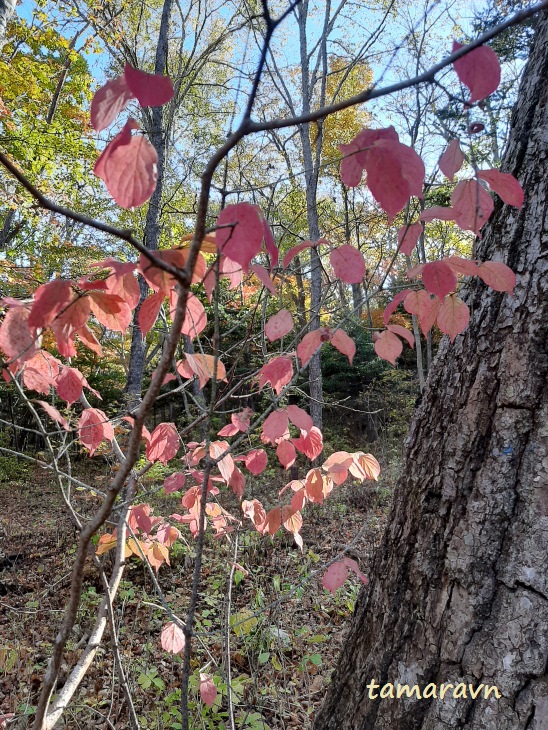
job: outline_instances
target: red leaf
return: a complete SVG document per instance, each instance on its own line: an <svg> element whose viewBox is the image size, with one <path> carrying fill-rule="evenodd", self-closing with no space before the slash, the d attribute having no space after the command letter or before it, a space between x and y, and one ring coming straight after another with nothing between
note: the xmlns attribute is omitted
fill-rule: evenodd
<svg viewBox="0 0 548 730"><path fill-rule="evenodd" d="M395 362L397 358L402 353L403 347L401 340L394 334L387 330L382 332L374 344L375 351L379 357L386 360L395 366Z"/></svg>
<svg viewBox="0 0 548 730"><path fill-rule="evenodd" d="M117 204L126 209L140 206L150 198L156 185L158 160L156 150L143 135L131 137L131 129L135 129L135 124L131 119L123 129L110 143L105 149L95 164L94 173L104 181L109 192Z"/></svg>
<svg viewBox="0 0 548 730"><path fill-rule="evenodd" d="M313 426L313 420L307 412L295 405L287 405L286 412L290 421L300 430L306 432L310 431Z"/></svg>
<svg viewBox="0 0 548 730"><path fill-rule="evenodd" d="M453 209L455 222L464 230L470 230L474 232L478 235L481 228L487 221L493 211L494 207L493 201L489 193L475 180L466 180L458 183L454 189L451 196L451 201Z"/></svg>
<svg viewBox="0 0 548 730"><path fill-rule="evenodd" d="M173 492L182 490L185 484L186 478L185 474L181 472L176 472L171 475L165 479L163 484L165 493L169 494Z"/></svg>
<svg viewBox="0 0 548 730"><path fill-rule="evenodd" d="M292 330L294 325L293 317L289 311L285 309L283 309L269 319L265 326L265 334L271 343L272 342L282 337Z"/></svg>
<svg viewBox="0 0 548 730"><path fill-rule="evenodd" d="M314 460L319 455L323 449L323 439L321 431L315 426L313 426L308 433L302 432L300 437L292 440L292 442L296 449L307 456L310 460Z"/></svg>
<svg viewBox="0 0 548 730"><path fill-rule="evenodd" d="M174 622L169 622L163 629L161 633L161 645L164 650L174 654L182 652L185 646L185 637L183 631Z"/></svg>
<svg viewBox="0 0 548 730"><path fill-rule="evenodd" d="M508 173L503 173L495 169L483 170L478 171L477 176L487 182L492 190L499 195L504 202L510 205L520 208L523 206L524 198L524 192L518 180L512 175Z"/></svg>
<svg viewBox="0 0 548 730"><path fill-rule="evenodd" d="M402 226L398 231L398 235L399 251L405 255L410 256L419 239L423 229L423 226L419 223L415 223L410 225Z"/></svg>
<svg viewBox="0 0 548 730"><path fill-rule="evenodd" d="M29 327L43 328L49 326L61 311L67 307L73 298L71 281L57 279L47 284L43 284L36 290L28 321Z"/></svg>
<svg viewBox="0 0 548 730"><path fill-rule="evenodd" d="M4 316L0 329L0 348L9 360L17 360L21 363L33 357L38 349L28 324L30 310L26 307L19 306L10 308Z"/></svg>
<svg viewBox="0 0 548 730"><path fill-rule="evenodd" d="M277 290L268 273L266 269L262 265L258 264L254 264L249 267L250 270L273 295L277 295Z"/></svg>
<svg viewBox="0 0 548 730"><path fill-rule="evenodd" d="M335 562L329 566L322 579L322 586L334 595L338 589L344 584L348 576L348 569L343 560Z"/></svg>
<svg viewBox="0 0 548 730"><path fill-rule="evenodd" d="M393 314L397 307L406 297L413 290L407 289L398 293L390 303L388 304L383 313L384 324L387 325L389 321L392 314Z"/></svg>
<svg viewBox="0 0 548 730"><path fill-rule="evenodd" d="M169 77L157 74L150 74L137 69L126 63L124 70L124 78L133 96L138 100L140 105L146 107L158 107L163 105L170 101L173 96L173 88L172 83Z"/></svg>
<svg viewBox="0 0 548 730"><path fill-rule="evenodd" d="M253 449L246 456L245 465L248 470L255 475L258 475L263 472L267 465L268 459L266 452L262 449Z"/></svg>
<svg viewBox="0 0 548 730"><path fill-rule="evenodd" d="M341 329L337 329L331 336L331 344L343 354L347 356L351 365L356 351L356 347L354 341Z"/></svg>
<svg viewBox="0 0 548 730"><path fill-rule="evenodd" d="M380 139L372 145L366 154L365 167L367 174L367 184L374 198L387 213L390 220L402 209L413 195L422 197L422 190L425 172L424 163L414 150L398 142L384 139Z"/></svg>
<svg viewBox="0 0 548 730"><path fill-rule="evenodd" d="M60 376L58 377L56 385L57 392L60 398L66 401L69 406L80 398L85 380L80 372L74 368L70 367L64 367Z"/></svg>
<svg viewBox="0 0 548 730"><path fill-rule="evenodd" d="M88 408L83 411L79 420L78 427L79 439L84 446L89 449L91 457L103 440L113 441L114 437L114 430L103 411L93 408Z"/></svg>
<svg viewBox="0 0 548 730"><path fill-rule="evenodd" d="M415 342L413 334L406 328L400 325L388 325L387 329L391 332L398 335L406 340L411 347L414 348Z"/></svg>
<svg viewBox="0 0 548 730"><path fill-rule="evenodd" d="M496 291L506 291L512 294L516 283L516 276L510 268L501 262L488 261L479 263L477 273L486 284Z"/></svg>
<svg viewBox="0 0 548 730"><path fill-rule="evenodd" d="M469 322L470 314L468 306L459 298L454 293L444 300L439 309L437 317L437 324L441 331L449 335L451 343L453 342L456 336L465 330Z"/></svg>
<svg viewBox="0 0 548 730"><path fill-rule="evenodd" d="M83 297L75 297L66 309L61 313L57 317L50 325L55 336L59 353L65 357L71 357L77 355L72 341L77 333L85 326L90 314L90 307L89 296Z"/></svg>
<svg viewBox="0 0 548 730"><path fill-rule="evenodd" d="M100 291L92 291L89 295L91 309L98 321L107 328L113 331L125 332L131 323L132 313L130 306L123 300L119 296Z"/></svg>
<svg viewBox="0 0 548 730"><path fill-rule="evenodd" d="M457 286L457 279L455 274L452 270L450 266L443 261L436 261L425 264L422 273L422 280L425 287L428 291L442 299L449 293L455 290Z"/></svg>
<svg viewBox="0 0 548 730"><path fill-rule="evenodd" d="M307 248L315 247L322 243L326 243L322 238L317 241L306 241L291 248L286 254L283 259L282 268L286 269L295 256Z"/></svg>
<svg viewBox="0 0 548 730"><path fill-rule="evenodd" d="M279 442L277 447L276 452L277 457L281 464L286 470L295 462L296 458L296 452L295 448L291 442L287 440L283 440Z"/></svg>
<svg viewBox="0 0 548 730"><path fill-rule="evenodd" d="M251 259L260 252L264 234L262 221L256 207L245 202L227 206L222 210L217 219L216 242L219 250L232 260L240 264L247 273ZM229 226L224 228L220 226Z"/></svg>
<svg viewBox="0 0 548 730"><path fill-rule="evenodd" d="M366 268L363 256L356 248L349 244L345 244L331 251L330 256L330 262L335 275L345 283L356 284L361 283L365 275Z"/></svg>
<svg viewBox="0 0 548 730"><path fill-rule="evenodd" d="M285 435L288 429L288 416L285 410L273 411L265 420L263 424L262 435L265 440L269 441L273 444Z"/></svg>
<svg viewBox="0 0 548 730"><path fill-rule="evenodd" d="M496 53L486 45L478 47L454 62L454 68L460 81L470 89L470 102L481 101L495 91L500 84L501 74L500 64ZM453 41L452 53L463 48L463 44Z"/></svg>
<svg viewBox="0 0 548 730"><path fill-rule="evenodd" d="M217 696L217 690L211 676L206 674L200 673L200 695L202 700L206 705L211 707L214 703Z"/></svg>
<svg viewBox="0 0 548 730"><path fill-rule="evenodd" d="M146 458L152 462L161 461L164 465L170 460L175 457L179 448L179 440L176 428L173 423L160 423L151 434L150 439L146 447Z"/></svg>
<svg viewBox="0 0 548 730"><path fill-rule="evenodd" d="M305 366L323 342L326 341L326 328L319 328L305 335L297 347L297 354L303 367Z"/></svg>
<svg viewBox="0 0 548 730"><path fill-rule="evenodd" d="M192 339L196 338L204 329L207 324L207 318L204 307L201 302L193 293L189 293L186 304L186 312L181 329L181 333L188 336Z"/></svg>
<svg viewBox="0 0 548 730"><path fill-rule="evenodd" d="M147 334L153 326L157 318L162 305L166 297L164 293L162 292L147 297L142 303L138 315L138 321L139 327L143 335Z"/></svg>
<svg viewBox="0 0 548 730"><path fill-rule="evenodd" d="M293 376L293 368L291 359L287 357L279 356L263 366L259 372L259 389L261 389L269 382L279 396L283 387L289 383Z"/></svg>
<svg viewBox="0 0 548 730"><path fill-rule="evenodd" d="M449 144L447 148L441 156L438 163L441 171L449 180L453 181L455 173L459 171L461 168L465 158L460 148L459 140L455 138Z"/></svg>
<svg viewBox="0 0 548 730"><path fill-rule="evenodd" d="M118 116L122 112L134 95L133 95L126 82L125 76L121 76L109 81L99 89L95 93L92 100L90 112L90 118L92 126L96 132L100 132L107 128Z"/></svg>
<svg viewBox="0 0 548 730"><path fill-rule="evenodd" d="M69 431L70 427L68 421L61 415L57 409L48 403L40 400L35 401L43 408L50 417L61 425L65 430Z"/></svg>
<svg viewBox="0 0 548 730"><path fill-rule="evenodd" d="M273 236L272 231L266 219L264 218L262 219L264 238L265 246L266 250L270 257L270 266L272 270L277 265L279 257L279 251L277 247Z"/></svg>

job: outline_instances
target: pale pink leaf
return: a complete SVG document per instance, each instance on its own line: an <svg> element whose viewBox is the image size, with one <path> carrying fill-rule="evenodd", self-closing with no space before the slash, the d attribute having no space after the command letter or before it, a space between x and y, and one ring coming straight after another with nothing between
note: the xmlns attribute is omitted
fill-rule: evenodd
<svg viewBox="0 0 548 730"><path fill-rule="evenodd" d="M169 77L158 74L150 74L137 69L126 63L124 70L124 79L133 96L138 100L140 105L146 107L158 107L163 105L170 101L173 96L173 86Z"/></svg>
<svg viewBox="0 0 548 730"><path fill-rule="evenodd" d="M461 168L465 158L460 148L459 140L455 137L449 144L447 148L441 156L438 163L441 171L449 180L453 181L455 173L459 171Z"/></svg>
<svg viewBox="0 0 548 730"><path fill-rule="evenodd" d="M382 332L375 342L374 347L376 354L381 358L386 360L395 366L396 359L401 355L403 348L401 340L394 334L387 330Z"/></svg>
<svg viewBox="0 0 548 730"><path fill-rule="evenodd" d="M425 264L422 273L422 281L425 287L430 293L435 295L442 299L449 293L455 290L457 286L457 279L455 274L449 265L443 261L436 261Z"/></svg>
<svg viewBox="0 0 548 730"><path fill-rule="evenodd" d="M161 633L161 645L164 650L174 654L182 652L185 646L185 636L183 630L174 623L170 621L163 629Z"/></svg>
<svg viewBox="0 0 548 730"><path fill-rule="evenodd" d="M92 331L85 324L82 328L77 330L76 333L84 345L96 353L100 357L102 357L102 348L99 342Z"/></svg>
<svg viewBox="0 0 548 730"><path fill-rule="evenodd" d="M272 342L284 336L293 329L294 323L291 313L287 309L283 309L269 319L265 326L265 336Z"/></svg>
<svg viewBox="0 0 548 730"><path fill-rule="evenodd" d="M214 703L217 696L217 690L211 676L206 674L200 673L200 695L202 700L207 706L211 707Z"/></svg>
<svg viewBox="0 0 548 730"><path fill-rule="evenodd" d="M349 244L345 244L332 250L330 254L330 262L336 277L346 283L355 284L361 283L365 275L366 268L363 256L356 248Z"/></svg>
<svg viewBox="0 0 548 730"><path fill-rule="evenodd" d="M493 200L487 190L475 180L464 180L456 184L451 196L451 201L454 214L454 221L464 230L470 230L479 235L480 230L489 218L494 208Z"/></svg>
<svg viewBox="0 0 548 730"><path fill-rule="evenodd" d="M162 304L165 299L165 294L161 292L149 296L142 303L138 315L138 321L139 327L143 335L147 334L151 329L156 321L161 308Z"/></svg>
<svg viewBox="0 0 548 730"><path fill-rule="evenodd" d="M357 187L361 181L363 173L363 166L358 158L357 154L360 150L360 147L354 140L348 144L339 144L339 150L343 156L341 160L340 171L341 181L348 187Z"/></svg>
<svg viewBox="0 0 548 730"><path fill-rule="evenodd" d="M456 273L468 276L473 276L478 274L478 264L474 261L457 256L451 256L442 260Z"/></svg>
<svg viewBox="0 0 548 730"><path fill-rule="evenodd" d="M485 180L493 191L498 194L503 201L508 204L520 208L523 206L524 198L524 192L518 180L512 175L508 173L503 173L495 169L483 170L478 171L477 176L481 179Z"/></svg>
<svg viewBox="0 0 548 730"><path fill-rule="evenodd" d="M268 382L279 396L284 386L290 382L293 376L293 367L291 359L287 357L279 356L263 366L259 373L259 389L262 389Z"/></svg>
<svg viewBox="0 0 548 730"><path fill-rule="evenodd" d="M132 313L130 306L122 299L117 295L111 294L101 291L91 291L89 297L91 310L100 324L113 331L125 332L131 323Z"/></svg>
<svg viewBox="0 0 548 730"><path fill-rule="evenodd" d="M118 116L125 108L134 95L129 88L123 75L109 81L95 92L92 100L90 112L90 118L92 126L96 132L100 132L107 128Z"/></svg>
<svg viewBox="0 0 548 730"><path fill-rule="evenodd" d="M138 282L133 273L129 272L121 275L111 274L106 281L107 289L108 293L117 295L125 301L129 305L131 309L135 309L140 299L140 290Z"/></svg>
<svg viewBox="0 0 548 730"><path fill-rule="evenodd" d="M437 325L443 333L448 334L451 342L453 342L456 336L465 330L469 322L470 314L468 306L459 298L454 294L449 296L444 300L439 308L437 319Z"/></svg>
<svg viewBox="0 0 548 730"><path fill-rule="evenodd" d="M83 389L83 377L79 371L71 367L64 367L60 376L58 377L56 385L57 392L60 398L66 401L69 406L73 403L79 400Z"/></svg>
<svg viewBox="0 0 548 730"><path fill-rule="evenodd" d="M199 299L191 292L187 297L185 317L181 329L181 333L188 336L192 339L196 338L205 328L207 324L207 318L204 307Z"/></svg>
<svg viewBox="0 0 548 730"><path fill-rule="evenodd" d="M163 484L165 493L169 494L173 492L182 490L185 484L186 478L185 474L181 472L176 472L171 475L165 479Z"/></svg>
<svg viewBox="0 0 548 730"><path fill-rule="evenodd" d="M324 341L328 341L330 337L326 332L327 328L319 328L305 335L297 347L297 354L303 367L305 366Z"/></svg>
<svg viewBox="0 0 548 730"><path fill-rule="evenodd" d="M415 223L410 225L402 226L398 231L398 235L399 251L407 256L410 256L418 241L422 232L423 228L420 223Z"/></svg>
<svg viewBox="0 0 548 730"><path fill-rule="evenodd" d="M412 348L414 348L415 342L413 334L405 327L398 325L388 325L387 329L397 335L405 339Z"/></svg>
<svg viewBox="0 0 548 730"><path fill-rule="evenodd" d="M4 316L0 329L0 348L9 359L17 360L21 363L33 357L38 349L32 333L28 325L28 320L30 312L28 308L20 306L10 308Z"/></svg>
<svg viewBox="0 0 548 730"><path fill-rule="evenodd" d="M258 475L264 471L268 463L268 458L264 449L253 449L246 455L245 464L246 468L254 475Z"/></svg>
<svg viewBox="0 0 548 730"><path fill-rule="evenodd" d="M286 410L282 410L278 411L273 411L265 420L263 424L262 434L265 439L273 444L279 439L283 437L288 428L288 416Z"/></svg>
<svg viewBox="0 0 548 730"><path fill-rule="evenodd" d="M43 408L50 417L61 425L64 429L68 431L70 430L70 426L68 422L59 412L55 407L44 401L39 400L35 401Z"/></svg>
<svg viewBox="0 0 548 730"><path fill-rule="evenodd" d="M488 261L479 263L477 273L486 284L496 291L508 292L512 295L516 282L516 275L509 267L501 262Z"/></svg>
<svg viewBox="0 0 548 730"><path fill-rule="evenodd" d="M251 259L260 252L264 235L263 224L256 207L248 203L244 202L228 206L222 210L217 219L216 242L219 249L222 253L233 261L238 263L247 273Z"/></svg>
<svg viewBox="0 0 548 730"><path fill-rule="evenodd" d="M210 445L210 454L213 459L217 459L223 456L217 464L217 466L224 480L227 484L231 483L232 474L236 468L232 457L230 453L226 453L229 449L229 444L225 441L213 441Z"/></svg>
<svg viewBox="0 0 548 730"><path fill-rule="evenodd" d="M277 295L277 289L269 275L267 271L262 265L258 264L254 264L249 267L250 270L273 295Z"/></svg>
<svg viewBox="0 0 548 730"><path fill-rule="evenodd" d="M296 256L302 251L308 248L315 247L320 244L325 242L322 238L317 241L306 241L291 248L286 254L283 259L282 268L286 269L295 256Z"/></svg>
<svg viewBox="0 0 548 730"><path fill-rule="evenodd" d="M78 427L79 438L81 442L89 451L91 457L103 440L113 441L114 437L114 430L103 411L93 408L88 408L83 411L79 420Z"/></svg>
<svg viewBox="0 0 548 730"><path fill-rule="evenodd" d="M349 466L349 470L353 476L361 481L365 479L377 481L381 471L379 463L375 457L369 453L357 452L353 454L353 463Z"/></svg>
<svg viewBox="0 0 548 730"><path fill-rule="evenodd" d="M334 595L338 589L344 584L348 576L348 569L343 560L334 563L328 568L323 577L322 582L323 587L328 590Z"/></svg>
<svg viewBox="0 0 548 730"><path fill-rule="evenodd" d="M384 310L383 315L384 324L387 325L389 321L391 316L394 312L399 304L405 299L408 294L412 292L409 288L398 293L394 298L387 306Z"/></svg>
<svg viewBox="0 0 548 730"><path fill-rule="evenodd" d="M287 405L286 412L290 421L300 430L306 432L310 431L313 426L313 420L307 412L295 405Z"/></svg>
<svg viewBox="0 0 548 730"><path fill-rule="evenodd" d="M420 220L427 222L431 222L434 220L439 220L450 221L454 220L455 213L452 207L432 206L432 207L424 209L419 216Z"/></svg>
<svg viewBox="0 0 548 730"><path fill-rule="evenodd" d="M48 326L58 315L61 311L67 307L73 298L72 287L72 281L58 279L40 286L35 292L33 302L28 320L29 327L43 328Z"/></svg>
<svg viewBox="0 0 548 730"><path fill-rule="evenodd" d="M345 332L341 329L337 329L331 336L331 344L343 354L347 356L351 365L356 351L356 347L353 339Z"/></svg>
<svg viewBox="0 0 548 730"><path fill-rule="evenodd" d="M173 423L160 423L151 434L146 447L146 458L152 462L161 461L164 465L170 460L175 457L179 448L179 439L176 427Z"/></svg>
<svg viewBox="0 0 548 730"><path fill-rule="evenodd" d="M470 91L470 102L480 101L490 95L498 88L501 78L501 67L496 53L488 46L484 45L473 50L469 53L455 61L453 65L459 79ZM452 53L463 48L463 44L453 41Z"/></svg>

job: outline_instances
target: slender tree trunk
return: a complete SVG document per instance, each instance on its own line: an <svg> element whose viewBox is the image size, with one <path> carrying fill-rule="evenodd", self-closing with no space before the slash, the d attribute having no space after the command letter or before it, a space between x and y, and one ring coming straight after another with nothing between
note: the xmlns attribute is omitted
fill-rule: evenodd
<svg viewBox="0 0 548 730"><path fill-rule="evenodd" d="M6 39L6 33L8 24L15 10L16 0L0 0L0 50Z"/></svg>
<svg viewBox="0 0 548 730"><path fill-rule="evenodd" d="M160 221L162 197L166 167L167 135L164 126L164 112L163 107L154 107L151 114L152 118L149 132L150 140L158 155L158 172L157 185L149 202L146 217L144 233L144 243L150 250L158 250L161 231ZM133 408L139 403L142 391L142 383L145 359L145 346L144 339L138 324L138 316L141 305L148 294L148 286L143 277L139 277L139 283L141 295L139 303L134 313L126 389L128 396L128 407ZM168 54L168 36L173 0L164 0L155 61L155 74L161 74L165 73Z"/></svg>
<svg viewBox="0 0 548 730"><path fill-rule="evenodd" d="M503 169L518 177L527 195L522 211L496 201L494 216L475 252L475 258L505 261L518 275L514 296L496 293L474 279L467 294L472 313L469 329L452 344L442 342L411 430L388 527L372 567L369 586L360 595L350 633L315 726L317 730L385 730L546 730L548 711L548 363L548 14L539 17L538 31L519 94ZM467 683L496 685L502 696L488 699L454 698L452 689L443 699L370 699L368 685L373 679L379 684Z"/></svg>

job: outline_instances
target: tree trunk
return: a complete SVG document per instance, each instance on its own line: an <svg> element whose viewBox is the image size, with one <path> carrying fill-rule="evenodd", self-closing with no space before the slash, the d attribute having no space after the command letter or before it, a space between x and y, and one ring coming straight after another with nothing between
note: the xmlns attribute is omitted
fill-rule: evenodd
<svg viewBox="0 0 548 730"><path fill-rule="evenodd" d="M0 0L0 50L5 43L8 24L15 10L16 0Z"/></svg>
<svg viewBox="0 0 548 730"><path fill-rule="evenodd" d="M371 571L369 587L360 594L350 632L315 726L316 730L359 728L363 730L447 730L451 728L482 730L546 730L548 722L548 385L548 16L543 13L520 91L503 169L516 175L527 194L521 211L496 201L494 214L474 257L505 261L518 275L514 297L492 291L476 279L469 286L468 299L472 312L469 329L450 346L445 338L429 377L422 402L410 430L404 462L388 526ZM429 682L496 686L502 696L473 700L469 694L454 698L452 689L443 699L370 699L369 682L417 685L423 689Z"/></svg>

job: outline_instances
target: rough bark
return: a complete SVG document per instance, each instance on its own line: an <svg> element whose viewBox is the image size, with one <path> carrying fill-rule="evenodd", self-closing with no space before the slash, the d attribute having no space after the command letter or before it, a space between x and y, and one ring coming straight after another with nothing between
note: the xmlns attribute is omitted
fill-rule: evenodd
<svg viewBox="0 0 548 730"><path fill-rule="evenodd" d="M2 47L6 39L6 33L8 24L15 10L16 0L0 0L0 48Z"/></svg>
<svg viewBox="0 0 548 730"><path fill-rule="evenodd" d="M442 343L409 435L403 467L386 533L374 562L368 588L360 595L350 633L315 726L316 730L359 728L363 730L448 730L546 730L548 721L548 387L548 16L543 14L519 94L503 169L516 175L527 193L522 211L497 202L494 215L477 247L476 258L505 261L519 277L514 297L493 292L476 280L469 285L468 300L473 313L468 330L451 345ZM367 685L374 678L379 684L482 683L498 686L501 699L453 699L369 699Z"/></svg>

